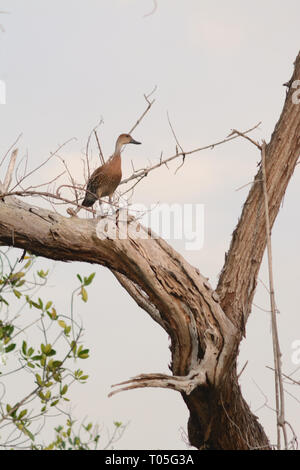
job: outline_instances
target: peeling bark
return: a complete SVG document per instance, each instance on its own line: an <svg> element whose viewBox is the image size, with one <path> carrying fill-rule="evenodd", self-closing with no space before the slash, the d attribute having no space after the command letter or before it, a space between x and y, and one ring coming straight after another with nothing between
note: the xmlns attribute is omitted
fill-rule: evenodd
<svg viewBox="0 0 300 470"><path fill-rule="evenodd" d="M168 387L180 392L190 412L188 427L190 443L198 448L221 449L271 449L268 439L258 420L242 397L236 373L236 360L239 346L251 308L258 273L266 245L265 224L261 183L261 170L259 169L244 206L242 214L233 235L231 245L215 292L202 274L160 238L142 238L151 232L140 226L140 237L135 237L138 222L132 219L128 225L129 237L125 239L105 238L103 231L97 227L99 220L84 220L76 218L67 218L47 210L29 205L11 196L0 201L0 240L2 244L29 250L37 255L56 260L96 263L108 267L132 297L170 336L172 361L171 366L172 375L152 374L137 377L120 385L125 385L124 389L149 386ZM300 108L292 102L293 89L289 88L282 114L266 149L267 186L270 204L270 220L272 226L299 156L300 144ZM300 76L300 55L298 55L290 84ZM114 228L115 233L121 233L125 228L120 221Z"/></svg>

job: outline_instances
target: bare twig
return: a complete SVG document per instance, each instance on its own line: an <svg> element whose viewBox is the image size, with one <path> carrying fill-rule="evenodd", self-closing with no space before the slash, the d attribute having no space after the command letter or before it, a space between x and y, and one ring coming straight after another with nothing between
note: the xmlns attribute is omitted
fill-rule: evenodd
<svg viewBox="0 0 300 470"><path fill-rule="evenodd" d="M154 103L155 101L155 99L154 98L151 102L149 99L152 94L156 91L157 87L156 85L151 92L148 95L144 94L144 97L148 105L145 110L142 114L138 119L134 125L129 131L129 134L131 134L136 128L138 126L145 116L147 114Z"/></svg>
<svg viewBox="0 0 300 470"><path fill-rule="evenodd" d="M139 184L141 180L145 178L148 175L146 174L143 175L128 189L122 193L121 192L120 197L124 197L123 196L131 191L133 191L135 187L136 187L138 183Z"/></svg>
<svg viewBox="0 0 300 470"><path fill-rule="evenodd" d="M1 161L0 166L1 167L7 156L12 150L16 145L22 136L22 134L20 134L15 141L9 148L4 155Z"/></svg>
<svg viewBox="0 0 300 470"><path fill-rule="evenodd" d="M27 191L43 187L44 186L48 186L56 181L67 172L65 171L63 171L63 172L56 176L51 180L48 182L42 183L34 186L30 186L23 191Z"/></svg>
<svg viewBox="0 0 300 470"><path fill-rule="evenodd" d="M287 375L283 373L282 372L282 376L289 380L294 384L296 385L300 385L300 381L298 381L294 379L288 375ZM270 367L271 366L267 366L265 367L273 371L274 371L274 368Z"/></svg>
<svg viewBox="0 0 300 470"><path fill-rule="evenodd" d="M249 141L253 144L261 151L262 149L261 145L257 144L259 143L255 141L248 136L244 133L239 131L235 129L232 129L232 131L229 135L228 137L232 136L236 134L244 138Z"/></svg>
<svg viewBox="0 0 300 470"><path fill-rule="evenodd" d="M153 4L153 9L148 13L142 16L145 18L153 15L157 9L157 0L153 0L154 6Z"/></svg>
<svg viewBox="0 0 300 470"><path fill-rule="evenodd" d="M298 438L292 426L289 422L286 422L286 424L290 429L292 433L293 437L291 443L291 448L297 450L298 450Z"/></svg>
<svg viewBox="0 0 300 470"><path fill-rule="evenodd" d="M123 180L122 180L120 184L125 184L132 180L139 178L160 167L172 161L180 157L194 154L208 149L212 149L215 147L231 141L235 139L241 137L237 134L226 138L220 141L194 149L189 151L177 153L167 158L163 159L160 156L159 162L151 167L145 168L138 170L133 174L129 177ZM259 123L244 132L243 134L247 134L258 128L261 123Z"/></svg>
<svg viewBox="0 0 300 470"><path fill-rule="evenodd" d="M12 152L10 162L8 168L4 181L3 186L3 192L7 192L11 183L12 179L13 172L15 167L16 160L18 152L18 149L16 149Z"/></svg>
<svg viewBox="0 0 300 470"><path fill-rule="evenodd" d="M259 182L262 182L262 180L257 180L259 179L255 180L254 180L241 186L234 191L239 191L244 188L250 185L255 184Z"/></svg>
<svg viewBox="0 0 300 470"><path fill-rule="evenodd" d="M248 361L246 361L246 362L239 373L238 372L237 378L239 379L242 374L247 366L248 365Z"/></svg>
<svg viewBox="0 0 300 470"><path fill-rule="evenodd" d="M182 156L183 154L182 162L178 167L175 172L176 175L177 173L182 166L184 165L185 159L185 153L182 146L181 145L177 137L173 127L170 120L169 114L167 111L167 117L169 125L175 140L177 145L176 146L176 153L178 153L178 149L177 146L180 148L181 152Z"/></svg>
<svg viewBox="0 0 300 470"><path fill-rule="evenodd" d="M49 157L45 160L39 165L21 178L18 182L12 189L11 191L13 191L17 186L30 176L37 171L47 163L48 163L50 159L54 157L60 150L70 142L74 140L75 140L75 138L71 138L59 146L55 151L56 152L51 152Z"/></svg>
<svg viewBox="0 0 300 470"><path fill-rule="evenodd" d="M262 166L263 188L266 228L267 250L268 264L270 301L271 309L272 327L273 349L274 358L275 380L276 415L277 417L277 449L279 450L281 446L280 429L283 432L285 449L288 447L288 441L285 421L285 413L284 394L281 365L281 355L279 341L276 312L275 293L274 288L272 255L271 232L269 214L269 208L267 188L266 169L265 153L266 143L263 141L261 154L262 158Z"/></svg>
<svg viewBox="0 0 300 470"><path fill-rule="evenodd" d="M170 120L169 114L167 111L167 115L168 123L172 132L174 138L182 153L184 154L184 151L177 137L172 124Z"/></svg>
<svg viewBox="0 0 300 470"><path fill-rule="evenodd" d="M24 197L35 196L45 197L50 199L54 199L62 201L65 203L70 204L77 206L79 205L74 201L61 197L60 195L47 192L35 191L30 191L24 190L26 191L13 191L6 193L1 194L1 197L14 196L20 196ZM93 209L87 208L89 207L79 206L81 207L88 211L92 213L96 213Z"/></svg>
<svg viewBox="0 0 300 470"><path fill-rule="evenodd" d="M96 129L94 129L94 133L97 143L99 151L100 160L102 165L106 162L105 161L102 150L100 144Z"/></svg>
<svg viewBox="0 0 300 470"><path fill-rule="evenodd" d="M64 159L58 155L57 156L61 161L66 169L67 172L69 176L70 181L73 187L75 199L76 199L76 203L79 203L79 196L76 188L76 184L74 179Z"/></svg>
<svg viewBox="0 0 300 470"><path fill-rule="evenodd" d="M85 157L87 168L87 179L91 178L90 177L90 170L89 153L89 149L91 138L94 133L101 124L103 124L103 119L101 118L97 125L92 129L88 137L86 147L85 153Z"/></svg>

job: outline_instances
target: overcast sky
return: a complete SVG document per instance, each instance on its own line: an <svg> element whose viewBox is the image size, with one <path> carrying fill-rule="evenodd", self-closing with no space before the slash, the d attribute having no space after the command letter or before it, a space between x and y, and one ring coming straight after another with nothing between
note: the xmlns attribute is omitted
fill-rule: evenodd
<svg viewBox="0 0 300 470"><path fill-rule="evenodd" d="M0 33L0 80L5 81L7 90L6 105L0 105L0 155L4 154L19 134L24 134L19 144L21 156L28 151L30 168L36 166L60 144L75 136L61 153L80 182L84 182L80 160L89 132L103 118L99 133L105 156L112 154L117 135L129 130L146 106L143 96L157 86L154 107L133 134L143 145L126 149L123 155L123 175L130 175L132 160L136 169L158 160L161 152L166 156L174 154L175 143L167 121L167 110L182 145L187 150L215 142L227 136L232 128L244 130L262 121L260 128L252 137L268 140L279 117L285 97L283 83L289 80L300 43L300 4L298 0L269 0L245 2L237 0L158 0L157 11L145 17L154 7L150 0L3 0L0 8L10 13L0 17L6 33ZM167 335L136 305L105 268L83 264L52 263L42 260L41 265L53 267L49 292L60 309L69 309L69 293L76 284L75 273L97 273L87 306L78 308L85 327L85 339L91 350L91 357L86 366L91 377L86 386L72 388L73 414L80 419L87 415L102 425L110 426L113 420L131 422L116 449L185 449L181 431L186 429L188 414L181 397L174 392L163 390L138 390L107 398L111 385L143 372L168 372L169 354ZM188 157L184 166L175 174L177 163L153 172L137 188L132 202L149 204L160 203L203 204L205 215L204 245L202 249L188 251L183 240L170 240L171 244L215 284L249 187L236 191L240 187L251 181L260 155L248 142L236 140L232 143ZM284 369L288 375L296 368L291 359L293 341L300 339L298 268L300 225L299 220L300 174L297 166L273 231L275 281ZM272 372L265 366L272 366L272 350L269 314L253 307L239 358L239 368L249 361L241 379L242 390L251 408L259 417L271 440L275 441L275 423ZM300 436L299 402L288 394L287 417ZM40 170L39 180L46 181L60 171L57 160ZM259 282L254 304L269 310L268 294ZM269 282L264 265L259 276L265 282ZM297 397L296 389L289 387L288 391Z"/></svg>

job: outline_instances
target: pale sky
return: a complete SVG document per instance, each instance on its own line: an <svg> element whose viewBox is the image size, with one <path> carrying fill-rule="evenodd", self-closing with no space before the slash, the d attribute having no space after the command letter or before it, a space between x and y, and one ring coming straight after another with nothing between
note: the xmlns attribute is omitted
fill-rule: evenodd
<svg viewBox="0 0 300 470"><path fill-rule="evenodd" d="M234 0L158 0L158 7L153 15L144 17L152 10L152 0L2 0L0 9L11 13L0 17L6 33L0 33L0 80L6 81L7 105L0 105L0 156L22 132L19 148L22 156L28 151L30 168L36 166L59 145L71 138L76 137L61 153L80 182L84 182L80 162L89 132L103 116L104 125L98 130L106 157L112 153L117 135L130 129L145 107L143 95L157 86L154 107L133 134L143 145L124 150L123 158L123 175L130 175L132 159L136 169L158 160L162 150L165 157L174 153L175 143L167 121L167 110L185 151L226 138L232 128L244 130L262 121L262 126L252 137L268 140L280 115L285 95L283 83L289 80L299 48L300 31L299 27L300 5L299 0L269 0L246 2ZM70 308L67 294L76 284L75 273L97 272L93 286L89 289L90 301L79 309L85 328L85 339L91 350L91 358L84 364L90 375L88 384L72 389L73 414L79 419L88 416L95 422L109 427L114 420L130 423L121 441L116 444L117 449L185 449L181 429L186 430L188 412L179 394L161 389L129 391L108 399L110 385L144 372L168 372L169 355L167 334L136 305L105 268L76 263L56 263L48 291L60 309ZM179 162L154 172L139 185L133 197L134 203L204 203L205 217L205 240L202 250L186 251L183 241L170 240L171 244L215 284L249 188L235 190L253 179L260 156L248 142L237 141L187 158L184 167L174 174ZM297 217L300 179L297 166L273 231L274 268L284 372L289 374L296 368L291 359L293 341L300 340L298 269L300 225ZM269 407L274 407L273 375L265 366L272 366L272 350L269 314L253 307L238 361L240 368L249 361L240 381L245 397L273 443L275 439L275 415L264 403L267 395ZM287 418L300 436L299 401L287 395ZM45 182L61 170L56 161L42 169L39 178ZM259 283L254 303L269 310L268 294ZM268 283L266 268L264 264L259 277ZM299 398L295 388L287 387L288 392ZM52 262L41 260L42 267L53 266Z"/></svg>

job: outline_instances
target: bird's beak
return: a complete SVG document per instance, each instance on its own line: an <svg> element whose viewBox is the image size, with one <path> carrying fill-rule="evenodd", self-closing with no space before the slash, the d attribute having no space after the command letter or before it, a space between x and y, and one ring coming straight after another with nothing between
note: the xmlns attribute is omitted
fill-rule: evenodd
<svg viewBox="0 0 300 470"><path fill-rule="evenodd" d="M131 139L130 143L133 144L140 144L142 143L135 140L132 138Z"/></svg>

